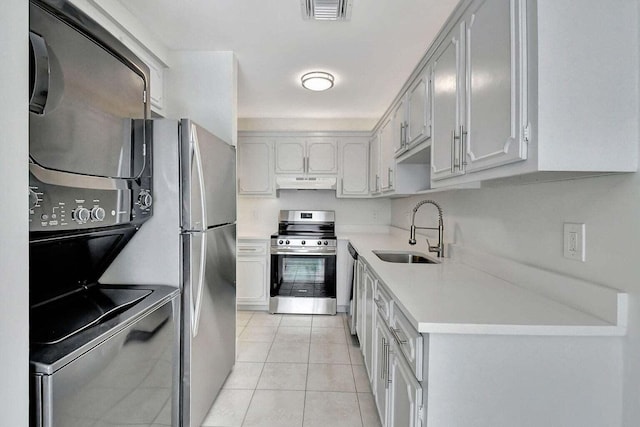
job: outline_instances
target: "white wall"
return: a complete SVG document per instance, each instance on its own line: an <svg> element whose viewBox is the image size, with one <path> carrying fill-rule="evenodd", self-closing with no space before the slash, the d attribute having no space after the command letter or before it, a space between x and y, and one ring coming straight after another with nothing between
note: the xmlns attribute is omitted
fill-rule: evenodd
<svg viewBox="0 0 640 427"><path fill-rule="evenodd" d="M189 118L229 143L236 146L237 134L237 61L233 52L181 51L172 51L170 57L171 68L167 69L165 73L165 86L167 102L167 117L176 118Z"/></svg>
<svg viewBox="0 0 640 427"><path fill-rule="evenodd" d="M0 91L2 98L0 105L0 178L3 185L0 194L0 205L3 209L0 218L0 426L28 426L28 238L27 207L28 172L27 166L28 146L28 2L23 0L9 0L4 2L0 16L0 49L3 59L0 69Z"/></svg>
<svg viewBox="0 0 640 427"><path fill-rule="evenodd" d="M436 200L444 210L445 240L471 247L529 264L624 290L630 294L630 313L628 335L624 340L625 387L624 396L626 426L640 426L640 268L638 243L640 239L640 173L634 173L559 182L468 190L395 200L391 204L391 224L407 229L409 212L418 201L428 198ZM573 261L563 257L563 222L586 223L586 262ZM435 224L436 214L431 206L423 206L417 214L416 224L423 225ZM426 250L424 239L418 239L418 248Z"/></svg>
<svg viewBox="0 0 640 427"><path fill-rule="evenodd" d="M389 199L336 199L335 191L319 190L280 190L277 198L238 197L238 236L268 237L277 230L279 210L284 209L311 210L336 210L336 226L338 234L346 228L354 226L385 226L389 224L390 203Z"/></svg>

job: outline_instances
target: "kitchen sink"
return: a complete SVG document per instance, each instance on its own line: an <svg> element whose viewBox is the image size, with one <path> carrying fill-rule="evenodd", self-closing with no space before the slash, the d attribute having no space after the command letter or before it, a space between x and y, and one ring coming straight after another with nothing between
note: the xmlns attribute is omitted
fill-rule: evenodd
<svg viewBox="0 0 640 427"><path fill-rule="evenodd" d="M387 262L396 263L413 263L436 264L440 262L431 259L422 253L416 252L388 251L378 251L374 250L373 252L377 257L383 261Z"/></svg>

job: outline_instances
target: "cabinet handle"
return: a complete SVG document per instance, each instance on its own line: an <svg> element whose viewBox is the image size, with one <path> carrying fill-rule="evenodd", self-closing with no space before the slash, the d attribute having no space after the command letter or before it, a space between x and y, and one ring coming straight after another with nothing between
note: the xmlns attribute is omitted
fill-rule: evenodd
<svg viewBox="0 0 640 427"><path fill-rule="evenodd" d="M409 125L406 121L404 124L404 145L407 146L409 145L409 141L408 132Z"/></svg>
<svg viewBox="0 0 640 427"><path fill-rule="evenodd" d="M254 248L237 248L238 252L257 252L261 250L262 249Z"/></svg>
<svg viewBox="0 0 640 427"><path fill-rule="evenodd" d="M392 168L388 168L388 188L392 188L393 187L392 178L392 172L393 172Z"/></svg>
<svg viewBox="0 0 640 427"><path fill-rule="evenodd" d="M455 130L452 130L451 133L451 174L455 173L455 138L456 140L455 134Z"/></svg>
<svg viewBox="0 0 640 427"><path fill-rule="evenodd" d="M341 178L340 183L340 194L343 195L344 195L344 180L345 179Z"/></svg>
<svg viewBox="0 0 640 427"><path fill-rule="evenodd" d="M379 183L379 178L380 178L378 174L376 174L376 182L375 184L376 192L379 192L380 191L379 186L380 188Z"/></svg>
<svg viewBox="0 0 640 427"><path fill-rule="evenodd" d="M467 165L466 159L465 146L465 140L464 136L468 133L464 130L464 126L460 125L459 135L460 142L459 163L459 170L463 171L463 167Z"/></svg>
<svg viewBox="0 0 640 427"><path fill-rule="evenodd" d="M386 365L385 356L386 349L387 343L386 345L386 340L383 336L382 339L382 343L381 350L382 362L380 365L380 379L385 380Z"/></svg>
<svg viewBox="0 0 640 427"><path fill-rule="evenodd" d="M385 357L386 375L386 381L385 388L389 388L389 386L392 382L392 380L390 376L390 361L389 356L390 350L390 346L387 342L386 347Z"/></svg>
<svg viewBox="0 0 640 427"><path fill-rule="evenodd" d="M389 327L390 330L394 338L398 344L403 345L407 344L407 339L405 338L401 338L400 335L403 332L399 329L395 329L391 327Z"/></svg>

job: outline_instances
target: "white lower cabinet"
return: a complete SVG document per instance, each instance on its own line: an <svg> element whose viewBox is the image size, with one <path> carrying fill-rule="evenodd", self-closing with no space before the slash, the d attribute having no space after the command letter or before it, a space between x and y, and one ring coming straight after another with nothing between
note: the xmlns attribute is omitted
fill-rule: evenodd
<svg viewBox="0 0 640 427"><path fill-rule="evenodd" d="M375 328L374 375L371 381L374 397L383 427L418 427L423 425L423 415L422 411L423 399L423 389L403 355L400 349L401 343L395 337L380 311L377 312Z"/></svg>
<svg viewBox="0 0 640 427"><path fill-rule="evenodd" d="M388 414L386 427L415 427L422 426L423 412L422 414L423 391L422 387L415 377L401 353L397 352L397 348L394 344L389 352L389 367L388 367L390 382L387 396Z"/></svg>
<svg viewBox="0 0 640 427"><path fill-rule="evenodd" d="M268 241L264 240L239 240L237 246L237 263L236 292L237 304L244 308L264 308L268 303L268 281L269 275L268 250Z"/></svg>
<svg viewBox="0 0 640 427"><path fill-rule="evenodd" d="M360 342L365 366L370 379L374 376L373 366L374 334L374 327L376 312L374 298L377 280L370 270L365 269L364 275L363 292L363 323L363 336Z"/></svg>

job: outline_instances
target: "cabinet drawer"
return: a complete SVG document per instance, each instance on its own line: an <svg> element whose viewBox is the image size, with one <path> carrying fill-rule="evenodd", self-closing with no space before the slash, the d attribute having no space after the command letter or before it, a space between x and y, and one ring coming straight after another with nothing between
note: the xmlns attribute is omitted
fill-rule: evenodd
<svg viewBox="0 0 640 427"><path fill-rule="evenodd" d="M399 348L406 359L415 376L419 381L423 381L423 336L413 327L409 321L400 310L394 307L389 324L391 332Z"/></svg>
<svg viewBox="0 0 640 427"><path fill-rule="evenodd" d="M238 242L237 247L237 256L245 256L266 255L267 253L267 243L246 243Z"/></svg>
<svg viewBox="0 0 640 427"><path fill-rule="evenodd" d="M388 323L390 322L390 318L391 310L392 299L388 292L381 286L381 282L379 282L375 293L374 302L376 305L379 313L382 318Z"/></svg>

